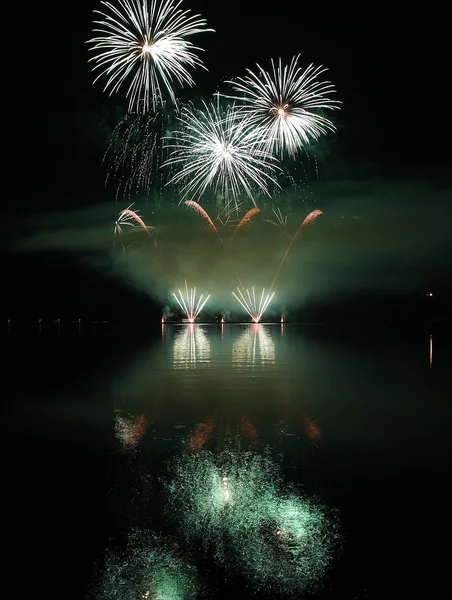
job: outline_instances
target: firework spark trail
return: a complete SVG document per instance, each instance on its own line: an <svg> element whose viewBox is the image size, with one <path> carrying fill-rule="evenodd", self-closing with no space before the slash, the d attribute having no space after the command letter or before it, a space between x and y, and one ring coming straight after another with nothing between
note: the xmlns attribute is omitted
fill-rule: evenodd
<svg viewBox="0 0 452 600"><path fill-rule="evenodd" d="M140 216L134 211L130 209L130 206L129 208L121 210L119 214L121 219L122 216L129 217L135 220L141 227L141 228L147 232L149 236L151 236L150 229L144 222Z"/></svg>
<svg viewBox="0 0 452 600"><path fill-rule="evenodd" d="M337 109L339 102L329 99L326 95L335 91L334 86L328 81L319 81L319 77L327 69L310 65L304 70L298 66L300 55L293 58L289 65L283 66L281 58L277 64L272 60L270 73L257 64L257 73L247 69L247 75L228 82L239 96L228 95L228 97L238 101L238 108L257 130L266 147L273 153L279 152L282 156L284 149L292 156L310 142L310 138L316 140L322 135L335 130L333 123L328 119L312 111L327 109Z"/></svg>
<svg viewBox="0 0 452 600"><path fill-rule="evenodd" d="M202 208L200 204L193 200L188 200L183 203L185 204L193 209L205 219L206 219L209 224L210 227L215 231L219 238L222 244L223 242L218 230L210 217L206 211Z"/></svg>
<svg viewBox="0 0 452 600"><path fill-rule="evenodd" d="M265 288L263 289L259 304L257 304L256 300L254 287L251 287L252 293L247 289L242 292L238 286L237 290L240 296L239 298L233 291L233 295L247 312L255 323L259 322L265 311L268 307L275 293L265 295Z"/></svg>
<svg viewBox="0 0 452 600"><path fill-rule="evenodd" d="M324 214L322 210L316 209L308 214L299 227L293 237L287 249L279 266L277 270L271 286L270 291L272 289L281 268L288 254L293 243L302 230L302 228L308 226L314 222L317 217Z"/></svg>
<svg viewBox="0 0 452 600"><path fill-rule="evenodd" d="M260 212L260 208L254 207L249 210L244 216L236 227L233 234L231 238L231 242L232 241L238 230L246 224L250 222L253 217L258 213Z"/></svg>
<svg viewBox="0 0 452 600"><path fill-rule="evenodd" d="M115 249L116 241L116 235L123 236L123 227L125 226L130 227L135 229L140 228L146 231L150 238L151 235L150 230L155 228L151 226L147 226L141 218L136 211L130 210L133 203L129 205L127 209L121 210L116 221L114 230L115 240L113 246ZM121 242L124 252L125 250L124 244L121 238Z"/></svg>
<svg viewBox="0 0 452 600"><path fill-rule="evenodd" d="M112 179L116 180L116 197L130 198L135 194L143 193L148 197L153 187L164 188L163 172L160 168L163 154L162 139L164 132L169 125L169 117L167 111L163 109L155 114L129 113L117 124L112 133L109 145L102 161L106 166L106 184Z"/></svg>
<svg viewBox="0 0 452 600"><path fill-rule="evenodd" d="M99 70L94 82L104 75L108 78L103 91L110 90L110 95L116 92L131 79L125 96L129 99L129 112L145 112L156 109L164 100L165 92L174 104L176 99L173 87L174 83L191 86L195 83L188 68L205 67L195 51L201 50L185 38L195 34L214 31L206 28L206 20L197 15L191 15L191 11L179 9L183 0L117 0L118 7L107 1L101 1L105 11L93 11L102 18L93 22L99 27L93 30L97 36L89 40L90 48L95 54L88 60L96 62L93 71Z"/></svg>
<svg viewBox="0 0 452 600"><path fill-rule="evenodd" d="M279 228L285 229L287 226L287 215L285 216L282 215L281 209L277 208L278 209L271 209L274 214L277 220L275 221L268 219L262 219L266 222L275 226Z"/></svg>
<svg viewBox="0 0 452 600"><path fill-rule="evenodd" d="M180 129L167 138L171 156L163 163L164 167L178 166L178 171L165 185L182 184L181 192L183 197L190 195L200 198L209 188L223 196L227 213L237 208L241 194L245 194L256 206L255 194L256 190L270 196L269 185L279 186L275 175L281 170L274 155L262 148L262 141L243 116L232 105L222 110L217 102L203 103L203 110L198 110L191 104L183 107L178 118Z"/></svg>
<svg viewBox="0 0 452 600"><path fill-rule="evenodd" d="M185 300L180 289L178 290L180 298L180 301L174 292L173 295L174 297L190 323L194 323L202 309L206 303L210 296L210 294L203 300L203 295L202 293L196 305L196 288L191 288L189 292L186 280L185 282L186 296Z"/></svg>

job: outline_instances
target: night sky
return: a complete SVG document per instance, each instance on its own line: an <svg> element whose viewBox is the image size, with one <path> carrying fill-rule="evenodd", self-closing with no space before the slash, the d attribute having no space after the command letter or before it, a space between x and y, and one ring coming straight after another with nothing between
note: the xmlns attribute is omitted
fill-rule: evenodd
<svg viewBox="0 0 452 600"><path fill-rule="evenodd" d="M333 115L338 132L329 138L329 153L319 159L319 181L330 186L368 182L388 185L408 184L410 189L424 186L425 193L402 199L414 215L417 202L424 212L430 204L438 219L451 221L450 168L452 155L447 124L448 116L446 50L446 15L431 2L427 10L419 11L412 4L403 9L394 3L360 6L359 10L339 4L299 3L267 5L256 0L221 2L187 0L183 6L201 14L216 32L199 35L195 42L206 50L201 54L208 71L195 71L196 87L181 96L209 98L223 79L242 74L257 62L266 67L272 58L290 59L300 53L304 64L321 64L329 68L328 77L335 85L343 109ZM130 302L145 309L147 298L134 296L126 286L80 268L74 253L25 253L18 250L16 241L34 232L36 214L56 213L63 216L72 210L112 202L112 223L115 215L114 193L104 186L105 174L101 161L125 99L121 93L109 97L94 80L87 59L93 9L101 7L97 1L40 7L32 17L34 41L26 51L29 73L18 82L24 99L14 135L23 139L17 146L17 171L6 201L9 211L3 226L7 250L7 292L9 313L35 317L44 311L52 318L59 310L73 316L81 311L94 313L111 308L109 298L118 293L124 302ZM447 289L447 243L443 240L431 264L443 255L442 269L423 267L423 275L411 287L421 290L432 282ZM394 198L375 195L379 213L394 209ZM432 232L432 247L438 241ZM392 234L403 237L403 230Z"/></svg>

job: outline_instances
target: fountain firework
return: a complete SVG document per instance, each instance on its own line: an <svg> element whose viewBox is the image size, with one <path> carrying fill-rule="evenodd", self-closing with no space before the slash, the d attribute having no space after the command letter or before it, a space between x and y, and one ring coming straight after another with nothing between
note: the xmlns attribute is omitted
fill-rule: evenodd
<svg viewBox="0 0 452 600"><path fill-rule="evenodd" d="M275 293L265 295L265 288L263 288L259 304L258 302L257 304L254 287L251 288L251 292L247 289L242 291L238 286L237 289L239 296L232 292L234 296L251 317L255 323L259 323L259 322L270 303Z"/></svg>
<svg viewBox="0 0 452 600"><path fill-rule="evenodd" d="M210 294L203 300L203 295L202 293L196 304L196 288L191 288L189 291L187 283L185 280L185 286L186 294L184 298L180 289L178 290L179 294L179 299L174 292L173 295L182 310L186 316L186 320L190 323L194 323L202 309L206 303L210 296Z"/></svg>

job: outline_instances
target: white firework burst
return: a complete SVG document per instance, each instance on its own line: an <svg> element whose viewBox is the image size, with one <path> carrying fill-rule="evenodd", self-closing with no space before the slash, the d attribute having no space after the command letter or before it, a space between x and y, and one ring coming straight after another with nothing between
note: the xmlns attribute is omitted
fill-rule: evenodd
<svg viewBox="0 0 452 600"><path fill-rule="evenodd" d="M289 65L284 66L281 58L276 65L273 59L271 71L266 71L258 64L256 73L247 68L248 75L228 82L239 95L228 95L227 97L238 100L238 107L257 130L271 152L283 154L285 150L291 157L313 140L317 140L322 135L336 130L334 124L320 113L320 111L338 109L340 102L331 99L327 96L335 91L334 86L328 81L323 81L318 77L328 69L311 65L304 69L298 66L300 54L292 59Z"/></svg>
<svg viewBox="0 0 452 600"><path fill-rule="evenodd" d="M221 110L218 102L203 103L203 110L197 110L190 104L182 108L179 118L180 127L166 142L171 151L169 159L165 161L164 166L178 165L179 170L167 184L182 184L182 200L189 195L198 199L209 189L223 195L227 212L238 207L240 203L240 195L245 194L256 206L255 195L257 190L269 195L268 185L279 187L276 178L277 172L281 170L274 156L262 146L262 141L247 119L242 118L234 106L227 106L225 110Z"/></svg>
<svg viewBox="0 0 452 600"><path fill-rule="evenodd" d="M194 82L189 70L198 67L206 68L195 52L201 49L193 45L187 38L195 34L214 30L206 28L206 20L188 10L179 9L183 0L116 0L115 4L102 0L104 11L94 11L102 18L93 22L100 27L94 29L95 36L87 42L93 45L89 48L96 54L88 60L96 62L93 71L99 71L95 81L104 76L108 77L104 89L116 94L122 86L127 85L126 96L129 100L129 111L145 112L151 109L155 110L163 102L166 94L176 104L174 84L193 86Z"/></svg>

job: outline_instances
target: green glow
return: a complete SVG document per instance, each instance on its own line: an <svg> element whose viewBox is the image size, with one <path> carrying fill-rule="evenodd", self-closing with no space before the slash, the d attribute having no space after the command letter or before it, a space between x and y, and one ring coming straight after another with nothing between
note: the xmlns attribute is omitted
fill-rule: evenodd
<svg viewBox="0 0 452 600"><path fill-rule="evenodd" d="M101 600L108 600L112 599L129 600L147 599L152 600L193 600L197 597L198 587L194 568L188 565L171 551L166 546L160 539L139 531L134 531L129 537L126 549L122 551L112 549L107 552L103 573L95 585L94 598Z"/></svg>
<svg viewBox="0 0 452 600"><path fill-rule="evenodd" d="M177 461L174 478L169 487L171 500L168 512L183 524L187 539L197 545L202 542L205 550L210 552L229 567L246 573L257 588L262 587L293 593L297 591L310 591L319 587L332 558L334 549L340 539L337 522L319 503L303 497L284 486L278 467L268 454L261 455L228 449L216 455L205 451L194 455L188 454Z"/></svg>

